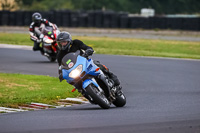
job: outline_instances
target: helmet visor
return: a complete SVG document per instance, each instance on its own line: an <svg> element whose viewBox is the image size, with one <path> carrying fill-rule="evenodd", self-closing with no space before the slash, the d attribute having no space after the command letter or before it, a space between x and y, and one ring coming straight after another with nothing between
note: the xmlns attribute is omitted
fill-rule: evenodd
<svg viewBox="0 0 200 133"><path fill-rule="evenodd" d="M41 24L41 19L35 19L34 22L39 24L40 22Z"/></svg>
<svg viewBox="0 0 200 133"><path fill-rule="evenodd" d="M58 41L58 44L61 49L64 50L70 45L69 41Z"/></svg>

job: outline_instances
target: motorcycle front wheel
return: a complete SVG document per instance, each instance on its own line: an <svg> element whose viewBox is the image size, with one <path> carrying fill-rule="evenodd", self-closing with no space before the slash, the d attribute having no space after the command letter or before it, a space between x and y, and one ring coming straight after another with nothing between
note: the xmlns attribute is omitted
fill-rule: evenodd
<svg viewBox="0 0 200 133"><path fill-rule="evenodd" d="M117 107L123 107L126 103L126 98L122 91L118 91L116 94L116 100L112 103Z"/></svg>
<svg viewBox="0 0 200 133"><path fill-rule="evenodd" d="M91 84L89 85L85 88L87 93L92 99L95 103L99 105L101 108L106 109L110 108L110 103L103 92L100 92L99 90L95 85Z"/></svg>

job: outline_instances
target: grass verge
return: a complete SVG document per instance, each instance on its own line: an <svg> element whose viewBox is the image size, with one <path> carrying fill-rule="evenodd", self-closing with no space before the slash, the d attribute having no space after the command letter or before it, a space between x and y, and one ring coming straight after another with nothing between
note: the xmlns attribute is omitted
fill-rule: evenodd
<svg viewBox="0 0 200 133"><path fill-rule="evenodd" d="M145 56L166 57L183 58L200 59L200 42L175 41L169 40L160 40L142 39L120 38L97 37L77 36L73 36L73 39L79 39L83 41L86 44L93 47L97 54L104 54L125 55ZM0 33L0 43L12 44L19 45L28 45L32 47L33 43L30 39L28 34L6 33Z"/></svg>
<svg viewBox="0 0 200 133"><path fill-rule="evenodd" d="M64 99L68 97L76 97L80 95L81 94L76 91L72 93L71 90L73 87L66 82L64 81L60 83L59 84L59 79L54 77L44 76L30 75L16 74L0 73L0 106L7 107L13 107L17 108L20 105L26 104L30 104L32 102L44 103L54 105L58 102L59 99Z"/></svg>

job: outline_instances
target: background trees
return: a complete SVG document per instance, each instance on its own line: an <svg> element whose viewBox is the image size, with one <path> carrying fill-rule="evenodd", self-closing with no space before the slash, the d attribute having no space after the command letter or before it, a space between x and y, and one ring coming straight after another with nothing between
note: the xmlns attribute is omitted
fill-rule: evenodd
<svg viewBox="0 0 200 133"><path fill-rule="evenodd" d="M14 0L18 5L20 10L40 10L44 11L51 10L61 10L65 9L76 10L101 10L102 8L108 10L121 11L125 11L131 13L140 13L141 8L151 8L155 9L157 15L158 14L167 14L184 13L188 14L195 13L200 13L200 1L198 0L55 0ZM0 0L3 1L7 1L5 0Z"/></svg>

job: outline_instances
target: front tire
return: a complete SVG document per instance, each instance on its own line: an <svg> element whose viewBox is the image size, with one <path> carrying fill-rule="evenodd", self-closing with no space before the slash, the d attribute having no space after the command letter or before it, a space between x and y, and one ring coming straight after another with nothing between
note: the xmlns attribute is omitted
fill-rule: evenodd
<svg viewBox="0 0 200 133"><path fill-rule="evenodd" d="M89 85L85 88L87 93L92 99L94 102L98 104L101 108L105 109L109 109L110 107L110 103L106 97L104 93L100 92L99 90L95 85L91 84Z"/></svg>
<svg viewBox="0 0 200 133"><path fill-rule="evenodd" d="M116 94L116 100L112 103L117 107L123 107L126 103L126 98L122 91L118 91Z"/></svg>

